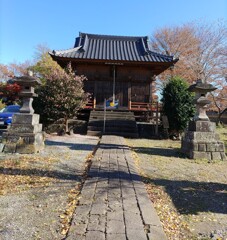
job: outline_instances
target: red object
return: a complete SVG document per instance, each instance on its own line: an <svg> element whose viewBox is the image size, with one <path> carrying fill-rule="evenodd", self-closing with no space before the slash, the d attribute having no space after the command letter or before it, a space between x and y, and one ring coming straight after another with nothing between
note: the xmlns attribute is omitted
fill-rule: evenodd
<svg viewBox="0 0 227 240"><path fill-rule="evenodd" d="M10 84L8 83L6 84L4 84L0 85L0 95L1 99L3 97L7 99L7 103L9 100L10 102L15 100L18 99L18 93L20 92L21 88L17 83Z"/></svg>

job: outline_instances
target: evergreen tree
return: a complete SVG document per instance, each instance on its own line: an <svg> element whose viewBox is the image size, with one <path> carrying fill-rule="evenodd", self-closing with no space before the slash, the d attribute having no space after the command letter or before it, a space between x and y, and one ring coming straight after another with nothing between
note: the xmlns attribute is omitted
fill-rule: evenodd
<svg viewBox="0 0 227 240"><path fill-rule="evenodd" d="M194 106L193 101L194 97L192 93L187 90L188 86L186 82L181 78L177 76L174 77L170 78L166 85L164 87L162 93L162 98L161 100L163 104L163 111L164 113L168 118L170 130L170 134L179 136L178 135L186 128L189 121L193 116L194 114Z"/></svg>

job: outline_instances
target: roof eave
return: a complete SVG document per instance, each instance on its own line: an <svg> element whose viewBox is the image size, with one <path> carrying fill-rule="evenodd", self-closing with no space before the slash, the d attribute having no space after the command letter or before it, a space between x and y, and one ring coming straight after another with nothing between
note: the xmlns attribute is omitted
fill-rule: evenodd
<svg viewBox="0 0 227 240"><path fill-rule="evenodd" d="M91 63L98 63L96 62L103 63L123 63L132 64L149 65L155 65L159 64L168 66L169 67L175 64L175 60L167 62L162 62L140 61L136 61L120 60L102 59L79 58L72 58L68 57L58 56L50 52L49 53L55 60L59 60L75 62L81 62L86 63L84 62Z"/></svg>

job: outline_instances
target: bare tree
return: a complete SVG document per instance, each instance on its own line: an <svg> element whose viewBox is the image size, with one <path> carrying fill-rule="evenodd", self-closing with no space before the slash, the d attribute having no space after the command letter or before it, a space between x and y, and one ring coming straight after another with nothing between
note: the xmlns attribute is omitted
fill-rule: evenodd
<svg viewBox="0 0 227 240"><path fill-rule="evenodd" d="M44 44L39 44L35 47L34 58L35 63L34 64L42 59L43 55L51 51L50 50L50 49L46 43L42 43Z"/></svg>
<svg viewBox="0 0 227 240"><path fill-rule="evenodd" d="M166 80L169 76L178 75L186 79L191 83L196 78L192 67L189 63L189 58L195 58L196 49L198 45L198 40L195 34L193 26L189 24L181 26L173 27L168 27L157 30L153 35L151 39L151 43L154 51L166 54L175 56L176 58L180 58L178 62L175 65L174 69L170 69L164 72L160 77L162 81Z"/></svg>
<svg viewBox="0 0 227 240"><path fill-rule="evenodd" d="M7 65L1 64L0 65L0 81L5 82L9 79L15 77L13 76L17 76L26 75L27 73L28 68L32 66L32 63L29 61L27 61L23 63L18 63L14 62Z"/></svg>
<svg viewBox="0 0 227 240"><path fill-rule="evenodd" d="M9 71L9 70L7 65L1 64L0 65L0 81L2 82L6 81L9 77L9 76L13 74Z"/></svg>
<svg viewBox="0 0 227 240"><path fill-rule="evenodd" d="M156 31L152 37L152 46L154 50L165 54L174 55L180 59L176 64L174 69L165 72L161 77L163 80L169 75L179 75L184 78L189 82L195 81L197 79L201 78L205 81L214 83L217 80L224 79L227 75L227 56L226 52L227 46L227 28L225 22L218 22L211 24L192 23L176 27L164 28Z"/></svg>
<svg viewBox="0 0 227 240"><path fill-rule="evenodd" d="M227 90L227 28L226 22L220 21L211 24L203 23L191 23L176 27L168 27L157 30L153 35L151 39L151 44L154 50L166 54L173 55L180 58L179 60L175 65L174 69L166 70L159 78L159 80L164 81L171 76L176 75L180 76L185 79L190 83L198 79L202 79L204 82L208 82L213 84L218 88L214 93L209 96L213 103L211 106L213 110L215 109L218 113L219 122L222 114L226 112L227 104L227 96L226 98Z"/></svg>
<svg viewBox="0 0 227 240"><path fill-rule="evenodd" d="M220 83L218 86L217 90L214 92L213 92L208 96L209 98L212 102L210 105L210 109L217 112L217 117L216 121L218 125L221 121L221 118L223 114L227 113L227 85L223 85L223 83L221 80Z"/></svg>
<svg viewBox="0 0 227 240"><path fill-rule="evenodd" d="M196 26L196 34L199 40L200 40L199 45L197 56L197 63L200 68L198 74L206 81L215 83L216 80L224 79L227 73L227 56L226 52L227 44L227 27L221 22L216 23L212 25L212 24L208 25Z"/></svg>

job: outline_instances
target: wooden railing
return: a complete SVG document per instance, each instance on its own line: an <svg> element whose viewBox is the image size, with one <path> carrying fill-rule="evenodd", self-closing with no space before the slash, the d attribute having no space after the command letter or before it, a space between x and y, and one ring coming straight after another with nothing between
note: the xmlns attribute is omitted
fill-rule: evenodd
<svg viewBox="0 0 227 240"><path fill-rule="evenodd" d="M96 98L92 99L89 99L84 108L85 109L95 109L96 105Z"/></svg>
<svg viewBox="0 0 227 240"><path fill-rule="evenodd" d="M159 112L161 109L161 105L157 102L149 103L139 102L135 102L129 101L129 102L128 106L129 110L134 111L155 111L156 113L157 109Z"/></svg>
<svg viewBox="0 0 227 240"><path fill-rule="evenodd" d="M128 109L131 111L133 111L156 112L158 111L159 113L161 110L161 105L157 102L149 103L139 102L135 102L129 101L128 105ZM96 107L96 98L92 99L89 99L87 103L84 108L85 109L95 109Z"/></svg>

